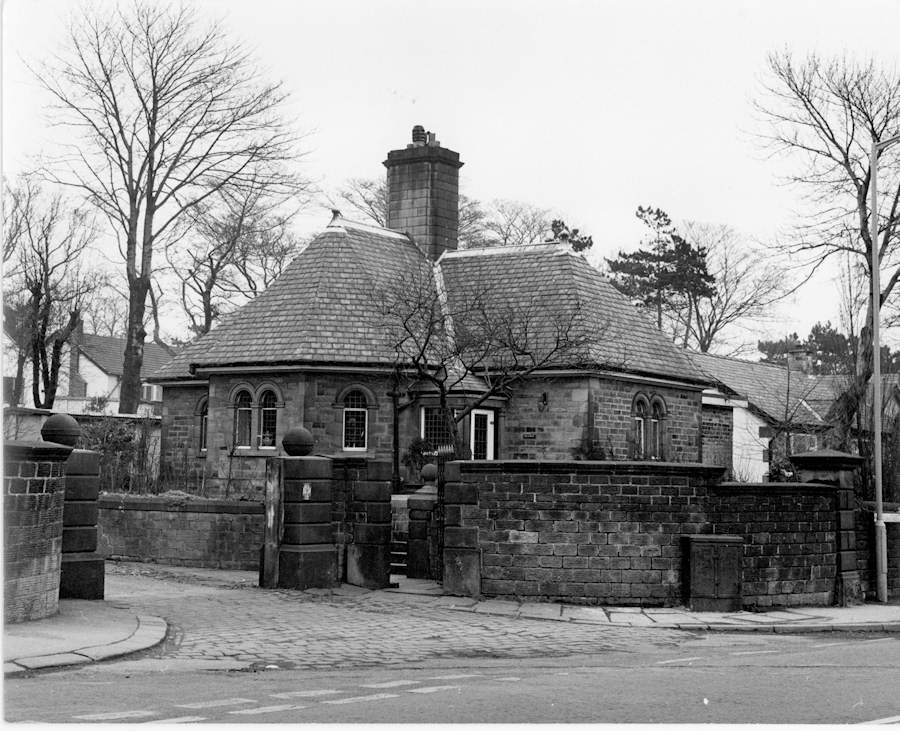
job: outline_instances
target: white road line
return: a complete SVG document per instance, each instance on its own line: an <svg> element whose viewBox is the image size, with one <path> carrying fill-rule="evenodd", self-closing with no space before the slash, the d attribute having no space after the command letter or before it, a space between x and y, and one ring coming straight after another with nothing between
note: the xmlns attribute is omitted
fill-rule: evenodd
<svg viewBox="0 0 900 731"><path fill-rule="evenodd" d="M769 654L773 654L781 652L780 650L759 650L755 651L747 651L733 652L729 654L737 656L740 655L752 655Z"/></svg>
<svg viewBox="0 0 900 731"><path fill-rule="evenodd" d="M227 713L234 715L253 715L271 713L289 710L297 710L305 708L307 707L303 705L282 704L280 705L266 706L230 711Z"/></svg>
<svg viewBox="0 0 900 731"><path fill-rule="evenodd" d="M408 692L412 693L425 694L437 692L445 690L456 689L460 686L448 685L444 685L442 686L433 686L409 689Z"/></svg>
<svg viewBox="0 0 900 731"><path fill-rule="evenodd" d="M900 715L894 716L880 719L863 722L858 725L884 724L900 723Z"/></svg>
<svg viewBox="0 0 900 731"><path fill-rule="evenodd" d="M854 644L850 642L841 642L823 643L815 645L810 646L810 649L814 649L844 645Z"/></svg>
<svg viewBox="0 0 900 731"><path fill-rule="evenodd" d="M886 637L884 638L880 638L863 640L862 642L865 643L872 643L879 642L892 641L896 638L890 637Z"/></svg>
<svg viewBox="0 0 900 731"><path fill-rule="evenodd" d="M310 698L337 694L343 691L328 689L319 689L317 690L305 690L274 693L268 694L273 698L283 699L298 698Z"/></svg>
<svg viewBox="0 0 900 731"><path fill-rule="evenodd" d="M509 676L511 677L501 677L493 678L493 680L503 682L517 682L522 679L519 677Z"/></svg>
<svg viewBox="0 0 900 731"><path fill-rule="evenodd" d="M372 701L399 697L397 694L382 693L341 699L321 701L325 704L343 704Z"/></svg>
<svg viewBox="0 0 900 731"><path fill-rule="evenodd" d="M410 680L397 680L393 681L389 681L373 684L363 684L359 687L368 688L375 688L379 689L386 688L402 687L412 685L418 685L422 681Z"/></svg>
<svg viewBox="0 0 900 731"><path fill-rule="evenodd" d="M483 674L459 674L451 675L433 676L426 679L430 680L453 680L470 678L479 677L483 677Z"/></svg>
<svg viewBox="0 0 900 731"><path fill-rule="evenodd" d="M207 720L206 717L198 716L183 716L173 718L148 721L142 722L146 724L167 724L192 723Z"/></svg>
<svg viewBox="0 0 900 731"><path fill-rule="evenodd" d="M139 718L156 715L155 711L140 710L142 711L127 711L102 713L74 716L73 718L85 721L108 721L131 718Z"/></svg>
<svg viewBox="0 0 900 731"><path fill-rule="evenodd" d="M663 661L657 661L656 665L657 664L664 664L684 662L688 662L703 659L700 657L689 657L685 658L674 659Z"/></svg>
<svg viewBox="0 0 900 731"><path fill-rule="evenodd" d="M186 704L175 704L175 707L195 709L211 708L232 705L238 705L248 703L257 703L256 700L244 698L230 698L228 699L224 699Z"/></svg>

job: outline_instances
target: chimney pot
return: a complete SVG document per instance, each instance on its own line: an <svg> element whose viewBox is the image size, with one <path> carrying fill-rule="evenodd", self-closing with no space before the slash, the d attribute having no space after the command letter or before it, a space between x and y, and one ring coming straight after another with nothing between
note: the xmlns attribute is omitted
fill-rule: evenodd
<svg viewBox="0 0 900 731"><path fill-rule="evenodd" d="M426 133L424 127L421 125L415 125L412 130L412 140L414 144L422 144L426 143L427 139Z"/></svg>

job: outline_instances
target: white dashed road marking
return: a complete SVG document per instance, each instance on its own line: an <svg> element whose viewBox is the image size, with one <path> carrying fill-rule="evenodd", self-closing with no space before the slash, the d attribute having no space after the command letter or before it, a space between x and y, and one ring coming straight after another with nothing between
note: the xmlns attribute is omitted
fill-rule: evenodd
<svg viewBox="0 0 900 731"><path fill-rule="evenodd" d="M152 723L165 724L192 723L206 720L206 717L198 716L183 716L173 718L148 721L144 722L145 723L154 724Z"/></svg>
<svg viewBox="0 0 900 731"><path fill-rule="evenodd" d="M372 701L399 697L397 694L382 693L381 694L377 694L332 700L321 701L326 704L343 704Z"/></svg>
<svg viewBox="0 0 900 731"><path fill-rule="evenodd" d="M425 694L437 692L445 690L456 689L460 686L448 685L444 685L442 686L433 686L409 689L408 692L412 693Z"/></svg>
<svg viewBox="0 0 900 731"><path fill-rule="evenodd" d="M139 718L156 715L153 711L141 710L143 711L128 711L101 713L76 716L72 717L84 721L111 721L130 718Z"/></svg>
<svg viewBox="0 0 900 731"><path fill-rule="evenodd" d="M745 655L775 654L776 654L782 651L778 650L758 650L756 651L749 651L733 652L730 654L736 656Z"/></svg>
<svg viewBox="0 0 900 731"><path fill-rule="evenodd" d="M244 698L231 698L229 699L225 699L185 704L176 704L176 707L195 709L212 708L233 705L237 705L249 703L257 703L256 700Z"/></svg>
<svg viewBox="0 0 900 731"><path fill-rule="evenodd" d="M433 676L426 679L430 680L453 680L470 678L479 677L483 677L483 674L459 674L451 675Z"/></svg>
<svg viewBox="0 0 900 731"><path fill-rule="evenodd" d="M894 716L880 719L863 722L861 725L874 724L887 724L900 723L900 715Z"/></svg>
<svg viewBox="0 0 900 731"><path fill-rule="evenodd" d="M297 710L305 708L307 706L299 705L284 704L280 705L266 706L230 711L227 713L237 715L256 715L291 710Z"/></svg>
<svg viewBox="0 0 900 731"><path fill-rule="evenodd" d="M861 642L866 643L872 643L889 641L893 641L895 639L892 637L885 637L883 638L868 639Z"/></svg>
<svg viewBox="0 0 900 731"><path fill-rule="evenodd" d="M511 677L500 677L494 678L495 681L506 682L517 682L522 679L519 677L509 676Z"/></svg>
<svg viewBox="0 0 900 731"><path fill-rule="evenodd" d="M811 649L816 649L821 648L839 646L841 645L854 644L849 642L834 642L830 643L824 643L811 646Z"/></svg>
<svg viewBox="0 0 900 731"><path fill-rule="evenodd" d="M321 689L317 690L305 690L274 693L270 694L270 697L279 699L302 698L310 698L337 694L342 692L338 690L328 689Z"/></svg>
<svg viewBox="0 0 900 731"><path fill-rule="evenodd" d="M655 664L664 664L684 662L688 662L703 659L700 657L690 657L686 658L681 658L662 661L659 661Z"/></svg>
<svg viewBox="0 0 900 731"><path fill-rule="evenodd" d="M400 687L420 684L420 681L410 680L397 680L393 681L371 684L364 684L360 687L369 688L374 688L378 689Z"/></svg>

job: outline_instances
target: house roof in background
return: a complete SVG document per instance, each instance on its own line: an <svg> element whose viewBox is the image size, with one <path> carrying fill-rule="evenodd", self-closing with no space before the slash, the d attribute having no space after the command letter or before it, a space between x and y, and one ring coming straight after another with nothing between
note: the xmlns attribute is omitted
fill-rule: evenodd
<svg viewBox="0 0 900 731"><path fill-rule="evenodd" d="M79 336L78 345L80 352L88 358L107 374L121 377L123 371L124 357L126 342L124 338L106 336L84 333ZM146 342L144 346L144 355L141 373L145 376L157 370L170 360L172 356L170 352L156 343Z"/></svg>
<svg viewBox="0 0 900 731"><path fill-rule="evenodd" d="M698 367L710 376L727 392L745 399L768 419L775 422L790 420L797 424L808 426L820 426L825 423L831 406L846 384L846 376L826 376L808 375L796 370L790 372L786 366L776 365L702 353L689 352L690 357Z"/></svg>

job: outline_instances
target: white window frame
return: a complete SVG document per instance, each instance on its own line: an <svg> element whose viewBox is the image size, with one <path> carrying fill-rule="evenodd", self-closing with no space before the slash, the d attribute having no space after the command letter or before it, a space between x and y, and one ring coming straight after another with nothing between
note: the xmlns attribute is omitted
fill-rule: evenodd
<svg viewBox="0 0 900 731"><path fill-rule="evenodd" d="M476 415L482 415L487 417L487 435L486 454L485 461L496 460L495 445L495 414L494 410L488 409L473 409L470 413L470 448L473 460L475 457L475 423Z"/></svg>
<svg viewBox="0 0 900 731"><path fill-rule="evenodd" d="M352 451L363 452L368 450L368 397L365 397L365 392L360 391L366 399L367 407L352 407L342 406L342 451ZM346 429L346 416L348 412L362 412L364 415L364 435L363 446L359 447L353 447L347 446Z"/></svg>
<svg viewBox="0 0 900 731"><path fill-rule="evenodd" d="M277 450L278 395L273 389L267 388L260 395L256 403L256 436L257 448L263 450ZM273 435L273 444L264 446L263 442L264 411L275 411L275 432ZM262 404L262 396L270 392L275 398L275 405L270 407L264 407Z"/></svg>

